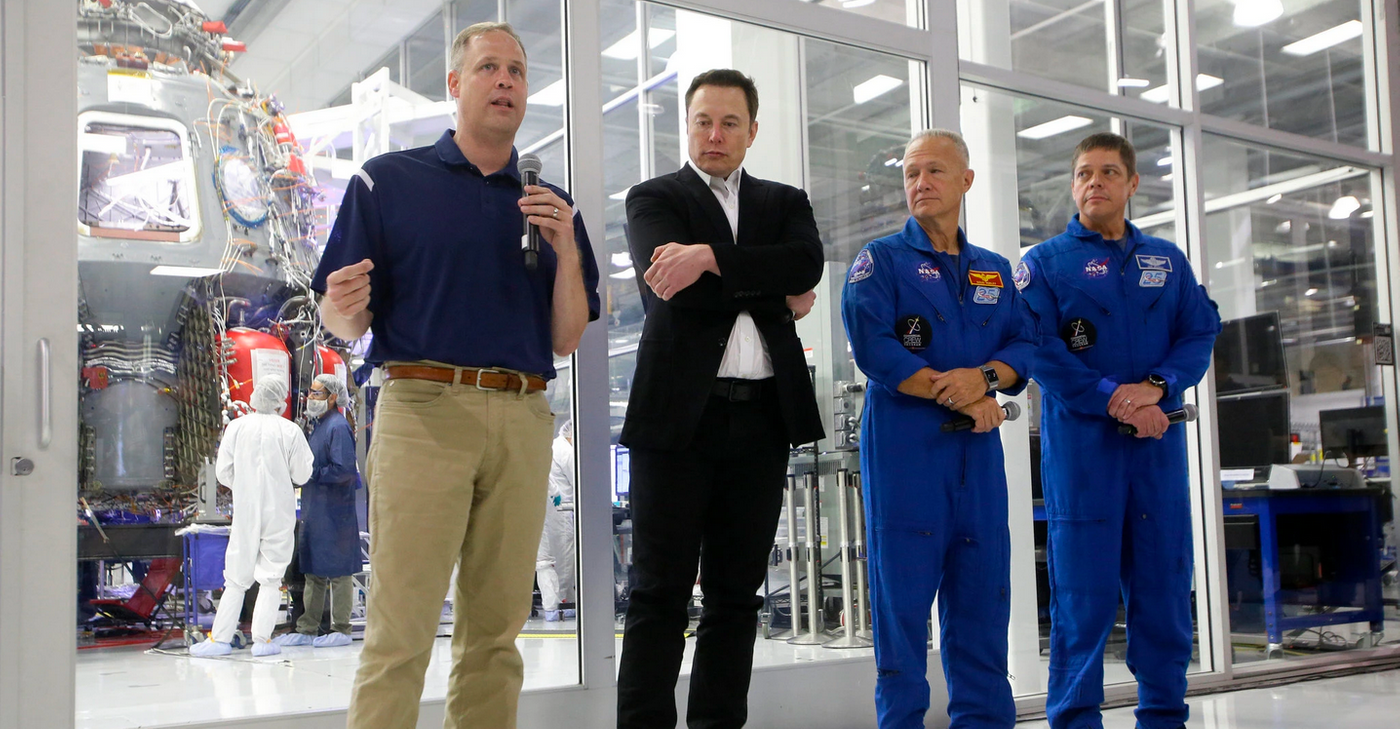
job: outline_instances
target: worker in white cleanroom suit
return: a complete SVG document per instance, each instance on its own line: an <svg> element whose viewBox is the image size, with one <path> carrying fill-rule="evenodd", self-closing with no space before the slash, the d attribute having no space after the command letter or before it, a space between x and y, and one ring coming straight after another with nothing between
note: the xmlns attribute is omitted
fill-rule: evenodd
<svg viewBox="0 0 1400 729"><path fill-rule="evenodd" d="M572 602L575 589L574 500L574 471L573 424L571 420L565 423L553 443L553 457L549 477L546 516L537 554L536 574L546 621L552 622L560 620L560 603L565 600ZM562 617L574 617L569 610Z"/></svg>
<svg viewBox="0 0 1400 729"><path fill-rule="evenodd" d="M280 585L293 554L296 519L295 486L306 482L312 474L314 458L301 429L278 414L284 409L288 391L286 380L268 374L258 379L250 399L254 412L232 421L225 430L219 449L216 466L218 481L233 490L233 518L224 569L225 586L209 639L190 648L190 655L206 657L229 654L246 592L256 580L260 585L252 622L253 656L278 654L281 648L270 642L280 600Z"/></svg>

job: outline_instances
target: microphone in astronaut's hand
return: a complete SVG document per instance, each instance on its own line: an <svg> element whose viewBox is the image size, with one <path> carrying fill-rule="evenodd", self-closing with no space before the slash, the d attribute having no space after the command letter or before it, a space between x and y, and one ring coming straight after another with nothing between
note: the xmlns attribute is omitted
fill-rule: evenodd
<svg viewBox="0 0 1400 729"><path fill-rule="evenodd" d="M524 232L522 236L522 246L524 265L527 271L534 271L537 267L541 236L538 226L528 222L528 215L525 215ZM527 153L519 156L518 163L518 169L522 183L522 187L538 185L543 164L537 155ZM522 190L522 197L528 194Z"/></svg>
<svg viewBox="0 0 1400 729"><path fill-rule="evenodd" d="M941 432L955 432L974 429L976 420L960 413L959 416L942 424ZM1016 402L1007 402L1001 406L1004 413L1006 421L1013 421L1018 419L1021 413L1021 407Z"/></svg>
<svg viewBox="0 0 1400 729"><path fill-rule="evenodd" d="M1198 416L1198 411L1195 405L1187 403L1183 405L1182 409L1177 410L1166 413L1169 423L1173 424L1183 422L1191 422L1196 420ZM1121 424L1118 428L1118 433L1126 435L1137 435L1137 430L1135 426L1127 424Z"/></svg>

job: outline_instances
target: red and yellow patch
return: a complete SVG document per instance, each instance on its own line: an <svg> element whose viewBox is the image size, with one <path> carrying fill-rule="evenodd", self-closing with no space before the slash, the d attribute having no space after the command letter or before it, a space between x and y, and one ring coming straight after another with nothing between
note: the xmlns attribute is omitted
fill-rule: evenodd
<svg viewBox="0 0 1400 729"><path fill-rule="evenodd" d="M969 283L974 286L979 286L1000 288L1004 288L1002 277L998 271L983 271L969 270Z"/></svg>

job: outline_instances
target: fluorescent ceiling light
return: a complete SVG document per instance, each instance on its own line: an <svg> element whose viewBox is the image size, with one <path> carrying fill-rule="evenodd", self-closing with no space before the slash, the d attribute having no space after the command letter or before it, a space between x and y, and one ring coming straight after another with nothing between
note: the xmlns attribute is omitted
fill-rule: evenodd
<svg viewBox="0 0 1400 729"><path fill-rule="evenodd" d="M630 269L625 269L609 274L609 278L620 279L628 279L634 277L633 271Z"/></svg>
<svg viewBox="0 0 1400 729"><path fill-rule="evenodd" d="M1281 194L1275 194L1266 200L1266 204L1270 204L1271 205L1276 203L1282 199L1283 195Z"/></svg>
<svg viewBox="0 0 1400 729"><path fill-rule="evenodd" d="M1374 210L1369 210L1361 213L1359 217L1364 219L1368 219L1373 218L1374 214Z"/></svg>
<svg viewBox="0 0 1400 729"><path fill-rule="evenodd" d="M1043 139L1087 126L1093 123L1091 119L1074 115L1067 115L1023 130L1017 133L1018 137L1036 140Z"/></svg>
<svg viewBox="0 0 1400 729"><path fill-rule="evenodd" d="M199 277L215 275L222 273L222 269L218 268L200 267L193 267L171 266L162 265L152 268L149 274L160 276L189 277Z"/></svg>
<svg viewBox="0 0 1400 729"><path fill-rule="evenodd" d="M855 86L853 90L854 103L862 104L902 85L904 81L885 75L879 74Z"/></svg>
<svg viewBox="0 0 1400 729"><path fill-rule="evenodd" d="M1275 20L1283 14L1283 8L1281 0L1235 0L1235 6L1233 14L1233 21L1236 26L1243 27L1258 27Z"/></svg>
<svg viewBox="0 0 1400 729"><path fill-rule="evenodd" d="M629 252L612 253L610 259L612 265L623 268L631 268L633 265L633 261L630 256Z"/></svg>
<svg viewBox="0 0 1400 729"><path fill-rule="evenodd" d="M1348 218L1360 208L1361 204L1355 196L1351 195L1347 195L1337 199L1328 214L1329 219L1338 220L1343 220Z"/></svg>
<svg viewBox="0 0 1400 729"><path fill-rule="evenodd" d="M1161 177L1161 180L1165 182L1169 182L1174 179L1174 174L1168 173Z"/></svg>
<svg viewBox="0 0 1400 729"><path fill-rule="evenodd" d="M602 52L603 56L620 60L635 60L638 56L638 31L634 31L610 46ZM673 30L653 28L649 30L648 35L650 48L655 49L675 35Z"/></svg>
<svg viewBox="0 0 1400 729"><path fill-rule="evenodd" d="M529 96L526 100L528 104L556 107L563 106L566 99L566 89L564 80L560 79Z"/></svg>
<svg viewBox="0 0 1400 729"><path fill-rule="evenodd" d="M1127 77L1118 79L1118 86L1122 88L1144 88L1150 85L1150 81L1146 79L1142 79Z"/></svg>
<svg viewBox="0 0 1400 729"><path fill-rule="evenodd" d="M1305 296L1312 296L1318 292L1318 288L1310 288L1305 291Z"/></svg>
<svg viewBox="0 0 1400 729"><path fill-rule="evenodd" d="M1157 166L1161 167L1164 166L1169 166L1173 164L1174 160L1172 156L1167 156L1162 158L1157 161Z"/></svg>
<svg viewBox="0 0 1400 729"><path fill-rule="evenodd" d="M625 201L628 194L630 192L631 186L609 195L609 199L620 201Z"/></svg>
<svg viewBox="0 0 1400 729"><path fill-rule="evenodd" d="M889 167L893 166L901 160L895 158L890 158L885 161L884 166Z"/></svg>
<svg viewBox="0 0 1400 729"><path fill-rule="evenodd" d="M854 9L874 4L875 0L842 0L841 5L843 9Z"/></svg>
<svg viewBox="0 0 1400 729"><path fill-rule="evenodd" d="M1281 49L1283 53L1296 56L1306 56L1361 36L1363 32L1362 23L1358 20L1352 20L1290 44L1286 45Z"/></svg>
<svg viewBox="0 0 1400 729"><path fill-rule="evenodd" d="M1167 85L1161 85L1148 90L1142 93L1138 98L1154 103L1164 103L1168 100L1169 94ZM1223 79L1207 74L1202 73L1197 75L1196 80L1197 90L1204 91L1219 86L1223 83Z"/></svg>

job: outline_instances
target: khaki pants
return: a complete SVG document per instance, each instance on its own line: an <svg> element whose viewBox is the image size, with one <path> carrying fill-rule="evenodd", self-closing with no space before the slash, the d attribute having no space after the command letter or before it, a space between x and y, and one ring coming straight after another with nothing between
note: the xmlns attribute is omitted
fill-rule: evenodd
<svg viewBox="0 0 1400 729"><path fill-rule="evenodd" d="M454 564L459 565L454 601L453 659L446 701L445 729L514 729L524 664L514 641L530 614L535 556L543 521L554 419L543 393L485 392L470 386L398 378L388 382L380 394L369 461L372 584L369 598L366 637L349 712L348 729L411 729L416 726L424 680Z"/></svg>

